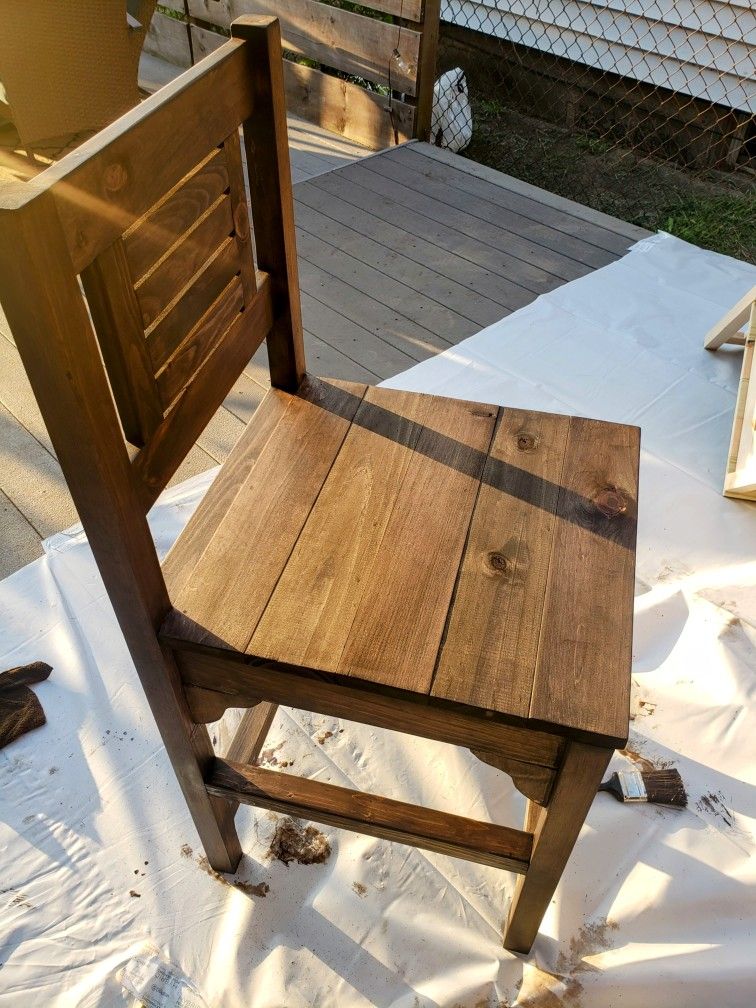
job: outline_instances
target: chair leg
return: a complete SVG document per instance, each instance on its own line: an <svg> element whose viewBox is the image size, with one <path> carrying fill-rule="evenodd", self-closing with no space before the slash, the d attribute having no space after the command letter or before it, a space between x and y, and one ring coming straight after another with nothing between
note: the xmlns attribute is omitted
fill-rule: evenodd
<svg viewBox="0 0 756 1008"><path fill-rule="evenodd" d="M190 734L190 744L196 758L195 766L184 771L174 761L174 768L210 866L216 871L229 873L235 871L242 856L242 852L234 820L236 806L222 799L209 795L204 784L205 773L215 756L209 734L205 725L194 725Z"/></svg>
<svg viewBox="0 0 756 1008"><path fill-rule="evenodd" d="M513 952L528 953L536 937L540 924L562 874L613 751L570 741L549 802L545 809L528 800L525 829L534 835L533 850L528 871L518 879L504 935L504 947Z"/></svg>

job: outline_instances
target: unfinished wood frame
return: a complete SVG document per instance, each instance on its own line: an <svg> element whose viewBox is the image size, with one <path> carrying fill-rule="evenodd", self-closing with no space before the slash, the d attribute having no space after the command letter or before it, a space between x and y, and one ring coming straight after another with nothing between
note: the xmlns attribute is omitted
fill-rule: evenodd
<svg viewBox="0 0 756 1008"><path fill-rule="evenodd" d="M756 354L754 349L756 342L756 287L754 287L711 329L705 338L704 347L714 351L726 343L744 346L743 359L727 461L723 492L725 496L748 500L756 500Z"/></svg>
<svg viewBox="0 0 756 1008"><path fill-rule="evenodd" d="M28 185L9 186L0 205L0 298L114 609L211 866L233 872L242 856L233 816L241 801L524 874L505 943L520 952L529 948L613 747L627 738L639 431L627 426L314 378L305 375L279 27L274 18L253 18L233 23L231 41ZM532 804L523 831L254 767L278 703L466 747L482 760L510 775ZM146 519L148 510L263 339L267 342L272 388L163 564L159 562ZM226 758L215 756L206 725L230 707L248 708ZM251 216L244 195L245 159Z"/></svg>
<svg viewBox="0 0 756 1008"><path fill-rule="evenodd" d="M283 48L295 58L285 60L285 85L288 111L373 149L379 149L414 138L429 139L440 20L440 0L370 0L361 6L375 12L374 17L310 0L188 0L188 10L194 62L220 46L233 19L244 14L274 15L281 20ZM377 88L373 91L348 79L348 75L368 81ZM321 68L295 61L300 56L318 64Z"/></svg>

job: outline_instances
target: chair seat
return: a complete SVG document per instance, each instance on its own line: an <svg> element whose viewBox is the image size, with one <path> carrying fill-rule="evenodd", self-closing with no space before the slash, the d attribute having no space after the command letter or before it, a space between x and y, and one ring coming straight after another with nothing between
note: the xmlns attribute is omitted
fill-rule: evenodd
<svg viewBox="0 0 756 1008"><path fill-rule="evenodd" d="M365 689L421 694L432 704L455 705L615 746L625 743L628 722L639 434L634 427L308 377L296 394L271 390L163 565L173 607L160 634L169 647L267 659Z"/></svg>

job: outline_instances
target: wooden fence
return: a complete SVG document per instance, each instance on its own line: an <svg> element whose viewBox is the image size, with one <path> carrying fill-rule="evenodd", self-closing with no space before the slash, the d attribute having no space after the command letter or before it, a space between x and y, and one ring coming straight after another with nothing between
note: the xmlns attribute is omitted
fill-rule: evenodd
<svg viewBox="0 0 756 1008"><path fill-rule="evenodd" d="M179 66L189 66L225 42L232 20L246 14L274 15L280 19L285 54L285 82L289 111L375 150L415 137L425 139L429 137L438 40L440 0L367 0L359 4L337 0L163 0L152 21L145 46L147 51Z"/></svg>

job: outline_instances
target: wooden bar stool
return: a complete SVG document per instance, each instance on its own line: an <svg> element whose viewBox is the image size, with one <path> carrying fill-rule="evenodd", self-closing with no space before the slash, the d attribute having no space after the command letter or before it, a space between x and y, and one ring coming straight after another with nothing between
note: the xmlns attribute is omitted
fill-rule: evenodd
<svg viewBox="0 0 756 1008"><path fill-rule="evenodd" d="M505 936L507 948L528 952L614 747L627 741L638 450L637 428L307 377L303 354L279 33L274 19L237 21L229 43L30 183L5 192L0 213L0 291L2 302L126 641L211 865L232 872L241 854L233 819L239 801L521 873ZM278 703L460 745L510 775L529 801L524 831L485 823L253 766ZM262 341L267 340L272 389L161 567L145 515ZM227 755L216 757L205 727L230 707L249 708ZM257 261L253 259L238 128L242 123Z"/></svg>

